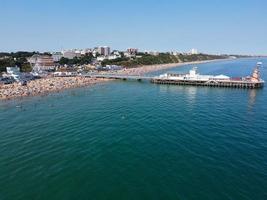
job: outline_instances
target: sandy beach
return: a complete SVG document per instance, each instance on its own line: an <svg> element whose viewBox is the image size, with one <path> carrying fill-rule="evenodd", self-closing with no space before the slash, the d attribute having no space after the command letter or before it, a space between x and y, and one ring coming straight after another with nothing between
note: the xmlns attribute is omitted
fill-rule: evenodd
<svg viewBox="0 0 267 200"><path fill-rule="evenodd" d="M151 65L137 66L139 67L125 69L117 71L116 74L127 75L143 75L147 73L154 72L166 69L168 69L181 66L195 64L200 64L205 63L218 61L223 60L227 60L225 59L218 59L216 60L195 61L193 62L175 63L165 64ZM110 72L105 72L108 73Z"/></svg>
<svg viewBox="0 0 267 200"><path fill-rule="evenodd" d="M25 86L20 85L19 83L15 83L7 85L0 85L0 100L6 100L14 98L29 96L41 95L48 94L51 92L56 92L60 91L64 89L82 87L110 80L110 79L89 78L79 77L51 77L47 78L44 78L31 81ZM123 75L143 75L147 73L171 68L176 67L192 64L198 64L210 62L219 61L220 60L208 60L206 61L201 61L181 63L162 64L158 65L148 65L125 69L114 72L112 73ZM105 73L111 73L109 72L102 72Z"/></svg>

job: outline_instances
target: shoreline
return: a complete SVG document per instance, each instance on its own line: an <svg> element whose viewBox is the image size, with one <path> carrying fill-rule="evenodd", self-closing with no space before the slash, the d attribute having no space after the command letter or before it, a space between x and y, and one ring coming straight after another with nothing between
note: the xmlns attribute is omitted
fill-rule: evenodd
<svg viewBox="0 0 267 200"><path fill-rule="evenodd" d="M78 76L76 77L49 77L35 80L28 82L27 86L22 86L18 83L14 83L9 85L0 85L0 100L9 100L17 98L21 98L29 96L36 96L47 95L51 93L58 92L68 89L74 88L78 88L92 85L105 82L110 81L110 79L95 78L87 78ZM212 62L230 60L228 59L218 59L214 60L210 60L189 62L179 63L160 64L152 65L147 65L139 66L132 68L125 69L114 72L113 73L121 75L143 75L147 73L154 72L162 70L169 69L186 65L196 64L200 64Z"/></svg>
<svg viewBox="0 0 267 200"><path fill-rule="evenodd" d="M143 75L147 73L159 71L167 69L170 69L175 67L179 67L187 65L197 64L201 64L213 62L224 61L231 60L233 59L217 59L215 60L211 60L195 61L191 62L175 63L164 64L146 65L140 66L132 68L124 69L117 72L118 74L123 75Z"/></svg>

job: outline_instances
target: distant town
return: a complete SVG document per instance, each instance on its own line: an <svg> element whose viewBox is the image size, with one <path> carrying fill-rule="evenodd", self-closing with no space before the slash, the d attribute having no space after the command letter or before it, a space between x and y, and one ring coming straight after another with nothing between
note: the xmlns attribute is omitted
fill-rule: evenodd
<svg viewBox="0 0 267 200"><path fill-rule="evenodd" d="M204 60L208 60L229 57L225 55L210 55L198 53L198 49L193 49L186 53L177 52L177 51L165 53L154 51L139 52L138 48L129 48L125 51L111 50L111 48L107 46L100 46L100 47L81 49L62 50L61 52L47 52L43 53L35 52L27 52L5 53L0 53L0 63L1 81L5 83L9 83L16 80L21 79L27 80L31 75L36 76L40 75L43 76L50 72L83 72L96 71L119 70L121 69L146 65L176 63ZM24 76L18 72L30 73L32 74L24 74Z"/></svg>

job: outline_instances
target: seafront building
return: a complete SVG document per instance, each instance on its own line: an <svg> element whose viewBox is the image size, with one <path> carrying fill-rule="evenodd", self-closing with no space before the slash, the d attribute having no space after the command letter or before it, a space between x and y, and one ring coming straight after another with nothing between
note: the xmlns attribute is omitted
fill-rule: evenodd
<svg viewBox="0 0 267 200"><path fill-rule="evenodd" d="M17 81L19 81L20 75L21 75L20 68L16 66L14 67L6 67L6 72L8 73L4 76L8 77L12 77L13 78Z"/></svg>
<svg viewBox="0 0 267 200"><path fill-rule="evenodd" d="M33 70L34 72L38 72L54 70L55 68L55 64L53 59L52 56L46 55L40 55L34 58L36 59L34 63L30 63L33 64Z"/></svg>
<svg viewBox="0 0 267 200"><path fill-rule="evenodd" d="M16 67L6 67L6 72L7 73L3 74L5 84L9 84L15 82L19 82L24 85L25 83L26 85L27 81L34 80L35 78L33 74L31 73L21 72L19 67L15 66Z"/></svg>

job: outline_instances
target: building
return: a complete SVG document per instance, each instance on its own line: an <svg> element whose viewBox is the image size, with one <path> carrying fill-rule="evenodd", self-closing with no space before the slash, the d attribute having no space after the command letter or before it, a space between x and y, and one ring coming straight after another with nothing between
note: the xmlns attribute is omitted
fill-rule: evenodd
<svg viewBox="0 0 267 200"><path fill-rule="evenodd" d="M105 60L114 60L122 57L120 56L122 55L118 55L112 54L114 55L104 56L99 56L97 57L97 61L101 62Z"/></svg>
<svg viewBox="0 0 267 200"><path fill-rule="evenodd" d="M130 55L134 55L138 53L138 49L136 48L128 48L127 51Z"/></svg>
<svg viewBox="0 0 267 200"><path fill-rule="evenodd" d="M106 46L101 46L103 47L97 47L96 50L97 53L104 56L109 56L111 52L110 47Z"/></svg>
<svg viewBox="0 0 267 200"><path fill-rule="evenodd" d="M98 62L101 62L107 59L105 56L98 56L97 59Z"/></svg>
<svg viewBox="0 0 267 200"><path fill-rule="evenodd" d="M44 55L39 55L37 58L35 63L33 67L33 71L38 72L54 70L55 68L54 60L53 60L52 56Z"/></svg>
<svg viewBox="0 0 267 200"><path fill-rule="evenodd" d="M120 54L118 55L114 54L112 55L107 56L107 59L110 60L114 60L122 57L121 56Z"/></svg>
<svg viewBox="0 0 267 200"><path fill-rule="evenodd" d="M6 67L7 77L11 77L15 79L17 81L19 81L21 73L20 70L20 68L16 66L14 67Z"/></svg>
<svg viewBox="0 0 267 200"><path fill-rule="evenodd" d="M122 57L121 56L121 53L117 50L115 50L115 52L114 50L112 54L118 56Z"/></svg>
<svg viewBox="0 0 267 200"><path fill-rule="evenodd" d="M92 53L92 49L88 48L85 49L81 51L81 55L86 55Z"/></svg>
<svg viewBox="0 0 267 200"><path fill-rule="evenodd" d="M177 51L173 51L169 53L172 54L170 55L177 56L181 54L182 53Z"/></svg>
<svg viewBox="0 0 267 200"><path fill-rule="evenodd" d="M191 48L190 54L194 55L197 54L198 54L198 50L193 48L192 50Z"/></svg>
<svg viewBox="0 0 267 200"><path fill-rule="evenodd" d="M159 52L157 51L147 51L149 52L145 52L147 53L154 56L158 56L159 54Z"/></svg>
<svg viewBox="0 0 267 200"><path fill-rule="evenodd" d="M62 57L63 57L63 54L60 52L54 52L56 53L52 53L52 57L54 62L59 62Z"/></svg>
<svg viewBox="0 0 267 200"><path fill-rule="evenodd" d="M63 57L65 58L72 59L77 56L75 55L77 54L73 51L70 51L69 50L65 51L62 51Z"/></svg>
<svg viewBox="0 0 267 200"><path fill-rule="evenodd" d="M132 55L131 54L127 52L123 52L124 57L130 58L134 56Z"/></svg>
<svg viewBox="0 0 267 200"><path fill-rule="evenodd" d="M38 54L34 54L34 55L26 59L28 60L28 61L32 66L36 64L37 60L37 58L40 56Z"/></svg>
<svg viewBox="0 0 267 200"><path fill-rule="evenodd" d="M73 59L75 57L81 57L81 51L79 50L64 50L63 49L62 54L64 58Z"/></svg>

